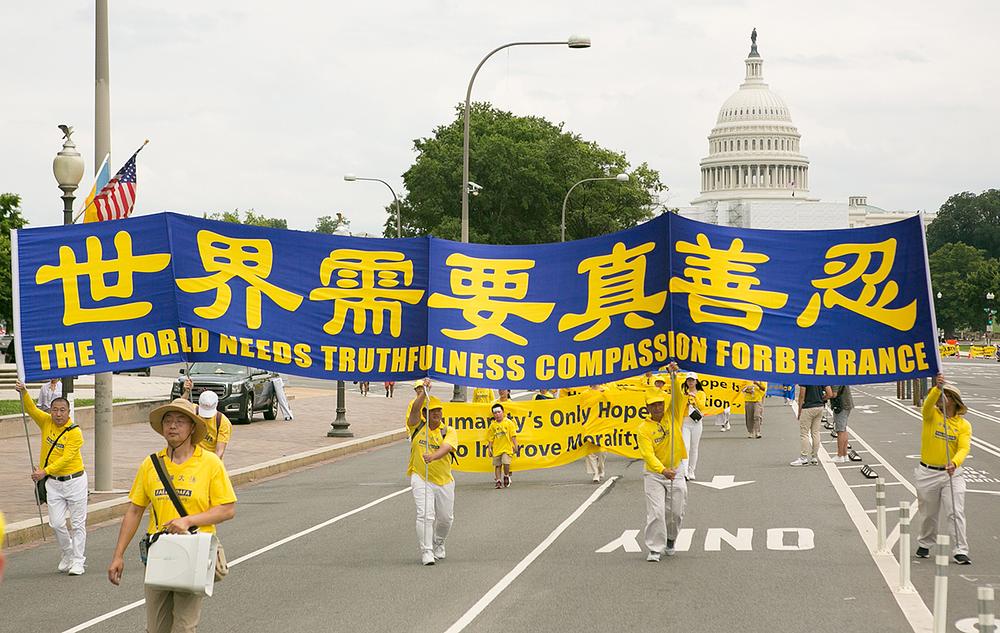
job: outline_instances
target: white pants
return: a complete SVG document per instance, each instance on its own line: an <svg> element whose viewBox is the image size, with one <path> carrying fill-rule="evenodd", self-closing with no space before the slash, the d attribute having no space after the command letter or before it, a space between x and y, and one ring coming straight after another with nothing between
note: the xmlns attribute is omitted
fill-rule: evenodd
<svg viewBox="0 0 1000 633"><path fill-rule="evenodd" d="M954 488L954 514L952 508L952 496L947 472L929 469L918 465L914 472L919 507L915 522L915 530L918 546L933 549L938 533L948 533L951 538L953 554L969 554L964 508L966 486L962 468L957 468L951 478ZM953 534L957 523L958 534ZM940 521L946 522L941 526Z"/></svg>
<svg viewBox="0 0 1000 633"><path fill-rule="evenodd" d="M671 481L661 474L645 470L643 477L647 514L647 521L645 529L645 544L649 550L662 553L665 549L667 540L676 540L686 508L687 488L686 482L679 472L673 481L671 494Z"/></svg>
<svg viewBox="0 0 1000 633"><path fill-rule="evenodd" d="M63 482L50 478L46 482L47 504L49 520L61 550L62 559L81 566L85 564L86 526L88 491L88 478L86 472L80 477ZM71 526L69 531L66 526L67 515Z"/></svg>
<svg viewBox="0 0 1000 633"><path fill-rule="evenodd" d="M682 437L687 451L688 457L681 461L681 468L678 474L682 476L687 476L694 477L698 460L700 439L703 431L703 421L694 421L689 417L684 420L682 427Z"/></svg>
<svg viewBox="0 0 1000 633"><path fill-rule="evenodd" d="M602 451L586 455L586 468L587 472L597 478L603 478L605 475L606 453Z"/></svg>
<svg viewBox="0 0 1000 633"><path fill-rule="evenodd" d="M279 409L279 413L282 418L292 418L293 416L286 396L283 387L283 380L279 375L271 379Z"/></svg>
<svg viewBox="0 0 1000 633"><path fill-rule="evenodd" d="M411 477L412 491L417 510L416 523L416 530L419 548L422 554L432 552L434 546L444 544L453 523L455 482L453 481L443 486L427 482L420 476L414 473Z"/></svg>

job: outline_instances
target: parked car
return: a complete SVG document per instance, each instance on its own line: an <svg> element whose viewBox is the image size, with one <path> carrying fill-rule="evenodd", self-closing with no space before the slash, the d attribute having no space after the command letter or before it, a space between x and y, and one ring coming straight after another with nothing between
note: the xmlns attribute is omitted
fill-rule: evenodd
<svg viewBox="0 0 1000 633"><path fill-rule="evenodd" d="M189 374L185 376L185 369L180 370L181 375L172 387L171 398L181 397L185 380L189 377L193 383L191 398L196 403L202 392L206 390L214 391L219 397L218 409L235 423L250 423L255 412L262 411L266 420L274 420L277 415L277 401L271 378L275 376L274 372L234 364L211 362L198 362L191 365Z"/></svg>
<svg viewBox="0 0 1000 633"><path fill-rule="evenodd" d="M149 377L151 376L151 367L139 367L115 371L114 370L113 374L129 374L133 373Z"/></svg>

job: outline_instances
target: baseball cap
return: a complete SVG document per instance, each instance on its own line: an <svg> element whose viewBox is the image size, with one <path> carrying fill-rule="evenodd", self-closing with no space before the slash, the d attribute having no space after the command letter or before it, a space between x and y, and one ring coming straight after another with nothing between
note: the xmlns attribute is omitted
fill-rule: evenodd
<svg viewBox="0 0 1000 633"><path fill-rule="evenodd" d="M695 372L688 372L685 377L685 380L689 379L693 379L697 381L699 378L698 374Z"/></svg>
<svg viewBox="0 0 1000 633"><path fill-rule="evenodd" d="M200 395L198 401L198 415L204 418L214 417L217 412L217 408L219 400L217 393L211 390L205 390Z"/></svg>
<svg viewBox="0 0 1000 633"><path fill-rule="evenodd" d="M645 398L645 402L647 405L659 402L660 403L665 402L665 395L662 391L656 390L647 391Z"/></svg>

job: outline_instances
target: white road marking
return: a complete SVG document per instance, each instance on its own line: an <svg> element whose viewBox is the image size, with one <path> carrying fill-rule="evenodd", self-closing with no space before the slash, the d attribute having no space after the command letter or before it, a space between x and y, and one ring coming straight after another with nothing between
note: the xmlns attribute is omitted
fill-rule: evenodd
<svg viewBox="0 0 1000 633"><path fill-rule="evenodd" d="M372 501L364 505L282 539L229 562L229 566L232 567L297 539L375 506L383 502L410 491L410 486ZM77 633L126 612L145 604L145 598L97 617L65 631L62 633Z"/></svg>
<svg viewBox="0 0 1000 633"><path fill-rule="evenodd" d="M458 633L462 631L487 607L531 564L573 523L595 502L600 498L603 494L620 476L613 476L592 493L589 498L585 501L522 560L484 595L451 626L444 633Z"/></svg>

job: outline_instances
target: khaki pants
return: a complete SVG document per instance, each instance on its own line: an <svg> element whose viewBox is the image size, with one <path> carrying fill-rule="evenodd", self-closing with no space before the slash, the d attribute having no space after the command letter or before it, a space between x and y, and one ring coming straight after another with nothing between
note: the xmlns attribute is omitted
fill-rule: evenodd
<svg viewBox="0 0 1000 633"><path fill-rule="evenodd" d="M146 587L145 591L147 622L146 633L196 633L204 597L192 594L154 589Z"/></svg>
<svg viewBox="0 0 1000 633"><path fill-rule="evenodd" d="M679 470L671 486L671 481L661 474L645 470L643 476L644 490L646 499L647 519L645 530L645 543L649 551L664 552L667 540L673 540L677 538L686 507L687 485Z"/></svg>
<svg viewBox="0 0 1000 633"><path fill-rule="evenodd" d="M803 408L799 415L800 427L800 456L806 458L818 458L818 452L820 445L820 431L824 407Z"/></svg>
<svg viewBox="0 0 1000 633"><path fill-rule="evenodd" d="M957 468L951 478L954 489L954 514L952 510L952 495L947 472L934 470L918 465L914 472L915 477L914 481L918 499L918 510L915 522L915 530L918 546L934 550L937 533L950 534L953 554L969 554L964 508L966 486L962 468ZM954 534L957 523L958 534Z"/></svg>
<svg viewBox="0 0 1000 633"><path fill-rule="evenodd" d="M602 451L600 452L587 454L585 463L587 472L593 476L594 480L602 479L605 475L606 454Z"/></svg>
<svg viewBox="0 0 1000 633"><path fill-rule="evenodd" d="M745 418L748 435L754 435L759 434L761 430L763 414L763 402L744 402L745 412Z"/></svg>

